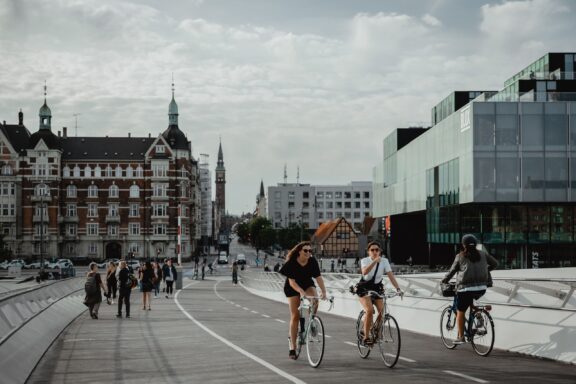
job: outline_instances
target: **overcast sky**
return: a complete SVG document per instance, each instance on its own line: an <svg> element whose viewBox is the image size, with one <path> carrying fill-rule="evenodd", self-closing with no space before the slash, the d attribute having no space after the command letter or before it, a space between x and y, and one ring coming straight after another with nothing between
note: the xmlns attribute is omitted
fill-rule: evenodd
<svg viewBox="0 0 576 384"><path fill-rule="evenodd" d="M284 163L288 168L288 182L295 182L298 165L302 184L345 184L351 181L372 180L372 168L382 159L382 140L393 128L429 124L431 107L454 90L500 89L505 79L548 51L575 51L576 2L563 0L489 1L464 0L322 0L150 0L132 1L110 0L0 0L0 119L15 124L19 107L24 110L26 127L32 132L38 130L38 111L43 101L43 84L47 81L53 133L65 126L74 134L74 113L79 113L78 136L143 136L160 134L167 126L171 76L174 72L180 127L192 142L194 158L205 152L210 155L210 168L215 169L219 136L222 140L227 177L227 209L231 214L252 211L262 178L266 187L283 181Z"/></svg>

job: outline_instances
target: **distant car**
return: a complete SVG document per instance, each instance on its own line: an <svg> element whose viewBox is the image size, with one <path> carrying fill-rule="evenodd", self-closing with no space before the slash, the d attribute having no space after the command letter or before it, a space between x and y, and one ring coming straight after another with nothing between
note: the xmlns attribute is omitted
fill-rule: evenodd
<svg viewBox="0 0 576 384"><path fill-rule="evenodd" d="M41 263L40 261L36 261L29 264L28 264L27 268L32 269L40 269L41 265ZM44 263L44 268L48 268L50 264L49 262L45 260Z"/></svg>
<svg viewBox="0 0 576 384"><path fill-rule="evenodd" d="M228 264L228 258L225 252L221 252L218 257L217 263L220 264Z"/></svg>
<svg viewBox="0 0 576 384"><path fill-rule="evenodd" d="M108 268L108 264L111 262L114 262L118 267L119 263L119 261L117 258L113 258L111 259L107 259L102 262L97 264L98 268L103 269L104 269Z"/></svg>
<svg viewBox="0 0 576 384"><path fill-rule="evenodd" d="M20 259L13 259L15 260L11 260L7 265L6 269L10 268L11 267L16 267L18 266L22 268L26 268L27 266L24 260Z"/></svg>
<svg viewBox="0 0 576 384"><path fill-rule="evenodd" d="M4 269L4 270L8 268L8 262L6 261L2 261L4 262L0 263L0 269Z"/></svg>
<svg viewBox="0 0 576 384"><path fill-rule="evenodd" d="M243 254L238 254L236 257L236 261L238 265L245 265L246 263L246 256Z"/></svg>

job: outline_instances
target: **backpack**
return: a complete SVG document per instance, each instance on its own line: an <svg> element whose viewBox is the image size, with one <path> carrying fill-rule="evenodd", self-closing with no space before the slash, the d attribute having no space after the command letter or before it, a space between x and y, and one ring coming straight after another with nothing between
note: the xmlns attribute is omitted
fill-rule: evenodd
<svg viewBox="0 0 576 384"><path fill-rule="evenodd" d="M86 281L85 284L85 291L87 296L89 296L96 295L99 291L99 287L96 281L96 276L97 275L93 274L89 276L88 276Z"/></svg>

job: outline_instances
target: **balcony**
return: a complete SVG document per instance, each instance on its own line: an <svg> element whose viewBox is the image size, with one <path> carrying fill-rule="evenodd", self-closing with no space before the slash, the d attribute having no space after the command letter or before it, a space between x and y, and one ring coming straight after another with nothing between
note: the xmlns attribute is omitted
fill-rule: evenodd
<svg viewBox="0 0 576 384"><path fill-rule="evenodd" d="M162 241L170 241L170 236L167 234L163 235L157 234L150 236L150 240L151 242ZM172 240L174 237L175 236L172 236Z"/></svg>
<svg viewBox="0 0 576 384"><path fill-rule="evenodd" d="M106 215L106 223L120 223L120 216L118 215Z"/></svg>
<svg viewBox="0 0 576 384"><path fill-rule="evenodd" d="M50 202L52 198L50 197L52 196L40 195L33 195L29 197L32 202Z"/></svg>
<svg viewBox="0 0 576 384"><path fill-rule="evenodd" d="M63 216L59 217L59 222L68 223L77 223L79 222L79 218L76 214L76 216Z"/></svg>
<svg viewBox="0 0 576 384"><path fill-rule="evenodd" d="M48 215L43 215L45 216L39 215L33 215L33 221L34 223L38 223L42 222L47 223L49 222L49 218Z"/></svg>
<svg viewBox="0 0 576 384"><path fill-rule="evenodd" d="M66 234L63 237L64 241L78 241L79 239L78 235L74 235Z"/></svg>
<svg viewBox="0 0 576 384"><path fill-rule="evenodd" d="M169 217L168 215L162 216L158 216L152 215L151 217L151 221L155 223L159 223L157 222L164 223L168 223L169 219Z"/></svg>

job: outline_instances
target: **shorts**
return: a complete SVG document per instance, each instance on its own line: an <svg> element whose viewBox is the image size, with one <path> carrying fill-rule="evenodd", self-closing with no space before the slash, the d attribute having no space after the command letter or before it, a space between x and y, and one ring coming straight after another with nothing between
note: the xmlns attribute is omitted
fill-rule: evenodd
<svg viewBox="0 0 576 384"><path fill-rule="evenodd" d="M300 294L292 288L289 284L290 283L286 283L284 287L284 292L286 297L291 297L300 296ZM305 291L309 288L311 287L315 287L315 285L309 285L311 286L303 287L304 286L300 287Z"/></svg>
<svg viewBox="0 0 576 384"><path fill-rule="evenodd" d="M473 304L473 300L477 300L485 294L486 290L481 290L479 291L473 291L457 292L455 300L456 300L456 304L458 311L464 312Z"/></svg>

